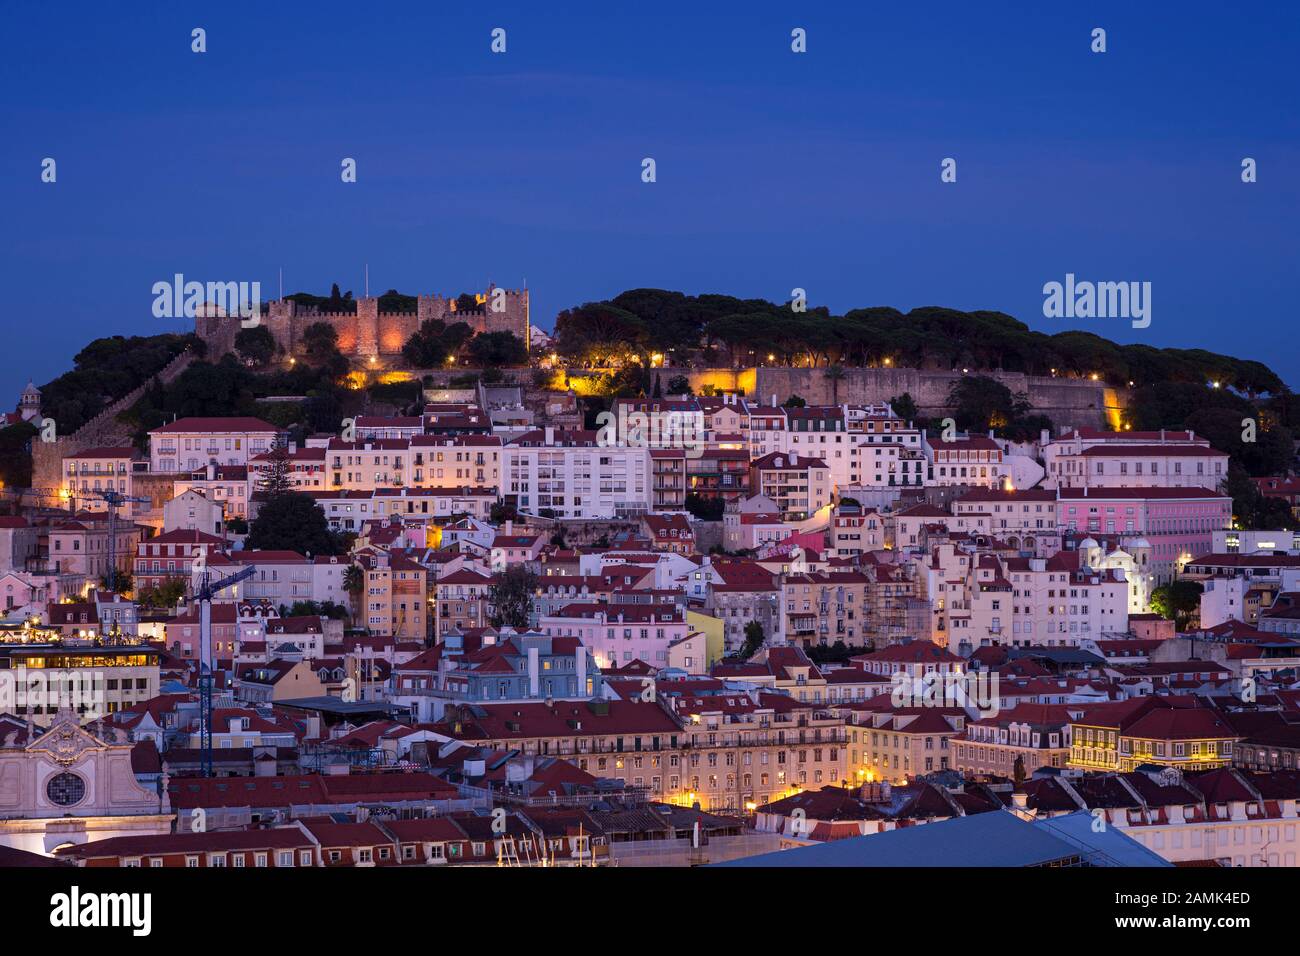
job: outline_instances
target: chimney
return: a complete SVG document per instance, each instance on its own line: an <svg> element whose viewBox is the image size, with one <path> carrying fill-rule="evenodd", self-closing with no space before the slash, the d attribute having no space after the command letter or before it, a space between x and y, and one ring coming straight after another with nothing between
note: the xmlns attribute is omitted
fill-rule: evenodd
<svg viewBox="0 0 1300 956"><path fill-rule="evenodd" d="M513 531L513 519L507 519L505 523L505 527L504 534L508 536L512 535Z"/></svg>
<svg viewBox="0 0 1300 956"><path fill-rule="evenodd" d="M554 443L554 426L546 426L544 430L544 438L545 444L549 446Z"/></svg>
<svg viewBox="0 0 1300 956"><path fill-rule="evenodd" d="M575 670L577 678L577 693L584 696L587 680L586 666L587 664L585 646L580 645L575 652Z"/></svg>
<svg viewBox="0 0 1300 956"><path fill-rule="evenodd" d="M539 656L537 646L532 646L528 650L529 695L534 698L538 696L539 690Z"/></svg>

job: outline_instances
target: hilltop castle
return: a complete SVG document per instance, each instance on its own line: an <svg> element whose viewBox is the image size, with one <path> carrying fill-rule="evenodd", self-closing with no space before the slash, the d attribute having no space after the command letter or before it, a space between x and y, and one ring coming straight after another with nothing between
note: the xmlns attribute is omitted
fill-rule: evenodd
<svg viewBox="0 0 1300 956"><path fill-rule="evenodd" d="M338 335L338 348L346 357L400 362L401 349L425 320L440 320L448 325L465 321L476 333L509 331L528 344L530 335L528 290L505 290L490 284L486 293L475 296L478 308L470 310L457 309L456 299L434 294L417 296L415 312L380 312L378 297L366 297L356 300L356 312L323 312L290 299L273 300L265 308L261 321L288 356L301 350L303 331L313 323L324 322L334 326ZM235 317L200 315L195 318L195 330L217 356L233 350L240 323Z"/></svg>

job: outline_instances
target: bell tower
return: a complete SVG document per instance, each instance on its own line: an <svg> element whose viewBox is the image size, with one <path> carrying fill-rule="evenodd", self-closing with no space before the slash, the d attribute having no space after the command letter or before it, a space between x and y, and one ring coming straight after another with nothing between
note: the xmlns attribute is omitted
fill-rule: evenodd
<svg viewBox="0 0 1300 956"><path fill-rule="evenodd" d="M41 392L30 379L20 396L19 413L23 421L30 421L41 418Z"/></svg>

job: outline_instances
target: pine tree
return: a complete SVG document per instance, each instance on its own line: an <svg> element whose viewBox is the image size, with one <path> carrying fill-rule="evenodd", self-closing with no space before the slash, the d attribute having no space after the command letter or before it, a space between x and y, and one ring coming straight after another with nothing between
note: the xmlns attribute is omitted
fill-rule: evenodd
<svg viewBox="0 0 1300 956"><path fill-rule="evenodd" d="M290 460L287 450L282 447L276 447L269 456L269 465L266 473L259 483L259 490L265 498L270 499L293 492L294 489L290 475Z"/></svg>

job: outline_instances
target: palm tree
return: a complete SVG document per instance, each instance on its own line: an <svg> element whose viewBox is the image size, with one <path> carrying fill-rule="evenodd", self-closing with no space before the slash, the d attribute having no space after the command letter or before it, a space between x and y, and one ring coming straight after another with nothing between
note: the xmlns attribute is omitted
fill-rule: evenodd
<svg viewBox="0 0 1300 956"><path fill-rule="evenodd" d="M352 607L352 612L355 616L358 600L365 587L365 577L363 569L358 564L350 564L345 571L342 581L344 587L350 596Z"/></svg>
<svg viewBox="0 0 1300 956"><path fill-rule="evenodd" d="M845 378L845 372L842 366L838 364L833 364L828 366L824 373L825 377L830 381L832 389L832 405L838 405L838 382Z"/></svg>

